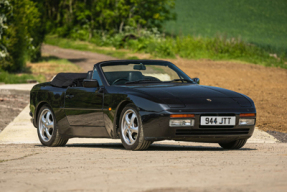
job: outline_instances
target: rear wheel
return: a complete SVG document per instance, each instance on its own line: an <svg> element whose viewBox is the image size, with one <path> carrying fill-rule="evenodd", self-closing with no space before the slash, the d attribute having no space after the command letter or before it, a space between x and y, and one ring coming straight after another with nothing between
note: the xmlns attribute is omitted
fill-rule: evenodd
<svg viewBox="0 0 287 192"><path fill-rule="evenodd" d="M239 149L241 148L246 144L247 140L248 139L240 139L242 140L237 140L232 142L226 143L219 143L220 146L225 149Z"/></svg>
<svg viewBox="0 0 287 192"><path fill-rule="evenodd" d="M148 141L144 140L144 136L141 118L135 106L131 104L128 104L123 110L121 114L120 123L120 135L123 146L127 149L132 150L144 150L148 148L151 145L152 141Z"/></svg>
<svg viewBox="0 0 287 192"><path fill-rule="evenodd" d="M39 139L42 144L46 146L64 146L68 141L68 139L67 138L63 138L59 133L58 129L57 129L55 117L53 111L46 105L44 105L40 110L38 114L38 128L37 130Z"/></svg>

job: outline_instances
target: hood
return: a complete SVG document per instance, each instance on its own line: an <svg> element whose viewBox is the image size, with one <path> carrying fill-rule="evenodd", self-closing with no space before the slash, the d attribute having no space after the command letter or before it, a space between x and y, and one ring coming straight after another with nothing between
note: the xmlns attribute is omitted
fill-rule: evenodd
<svg viewBox="0 0 287 192"><path fill-rule="evenodd" d="M160 100L164 104L168 104L172 108L179 108L188 106L194 108L200 108L204 107L209 108L230 108L247 107L251 107L251 102L245 97L241 94L237 93L233 91L221 88L209 86L205 86L194 84L168 84L170 85L137 86L131 88L156 98Z"/></svg>

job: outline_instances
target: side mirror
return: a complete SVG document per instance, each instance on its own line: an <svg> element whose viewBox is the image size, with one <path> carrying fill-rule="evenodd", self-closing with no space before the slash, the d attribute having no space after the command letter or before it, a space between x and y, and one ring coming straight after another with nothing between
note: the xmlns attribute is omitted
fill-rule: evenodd
<svg viewBox="0 0 287 192"><path fill-rule="evenodd" d="M194 78L192 79L195 83L200 84L200 79L198 78Z"/></svg>
<svg viewBox="0 0 287 192"><path fill-rule="evenodd" d="M98 81L95 79L84 79L83 82L83 87L90 88L94 88L99 87Z"/></svg>

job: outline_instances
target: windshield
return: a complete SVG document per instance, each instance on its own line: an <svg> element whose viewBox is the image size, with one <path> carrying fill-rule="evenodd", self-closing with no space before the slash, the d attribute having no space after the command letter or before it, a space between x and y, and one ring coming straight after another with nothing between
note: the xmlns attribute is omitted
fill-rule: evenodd
<svg viewBox="0 0 287 192"><path fill-rule="evenodd" d="M133 64L135 63L125 64L127 63L122 64L102 65L102 70L110 86L111 85L121 85L149 83L194 83L190 78L174 65L168 62L164 63L162 62L158 64L149 63L145 63Z"/></svg>

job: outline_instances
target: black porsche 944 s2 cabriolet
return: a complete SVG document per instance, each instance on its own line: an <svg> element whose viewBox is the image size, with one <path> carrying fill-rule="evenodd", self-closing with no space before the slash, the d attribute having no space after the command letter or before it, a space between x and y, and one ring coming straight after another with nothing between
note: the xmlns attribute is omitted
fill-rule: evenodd
<svg viewBox="0 0 287 192"><path fill-rule="evenodd" d="M86 73L59 73L52 81L35 85L32 89L30 95L30 107L33 125L37 128L39 138L42 144L48 146L62 146L66 144L69 138L77 137L96 138L106 138L121 139L122 143L126 149L135 150L147 149L153 141L168 140L219 143L220 146L226 149L238 149L244 146L247 140L253 134L256 118L256 111L253 101L245 95L221 88L216 87L199 85L199 79L190 77L173 64L167 61L151 60L117 60L102 62L95 64L93 70Z"/></svg>

